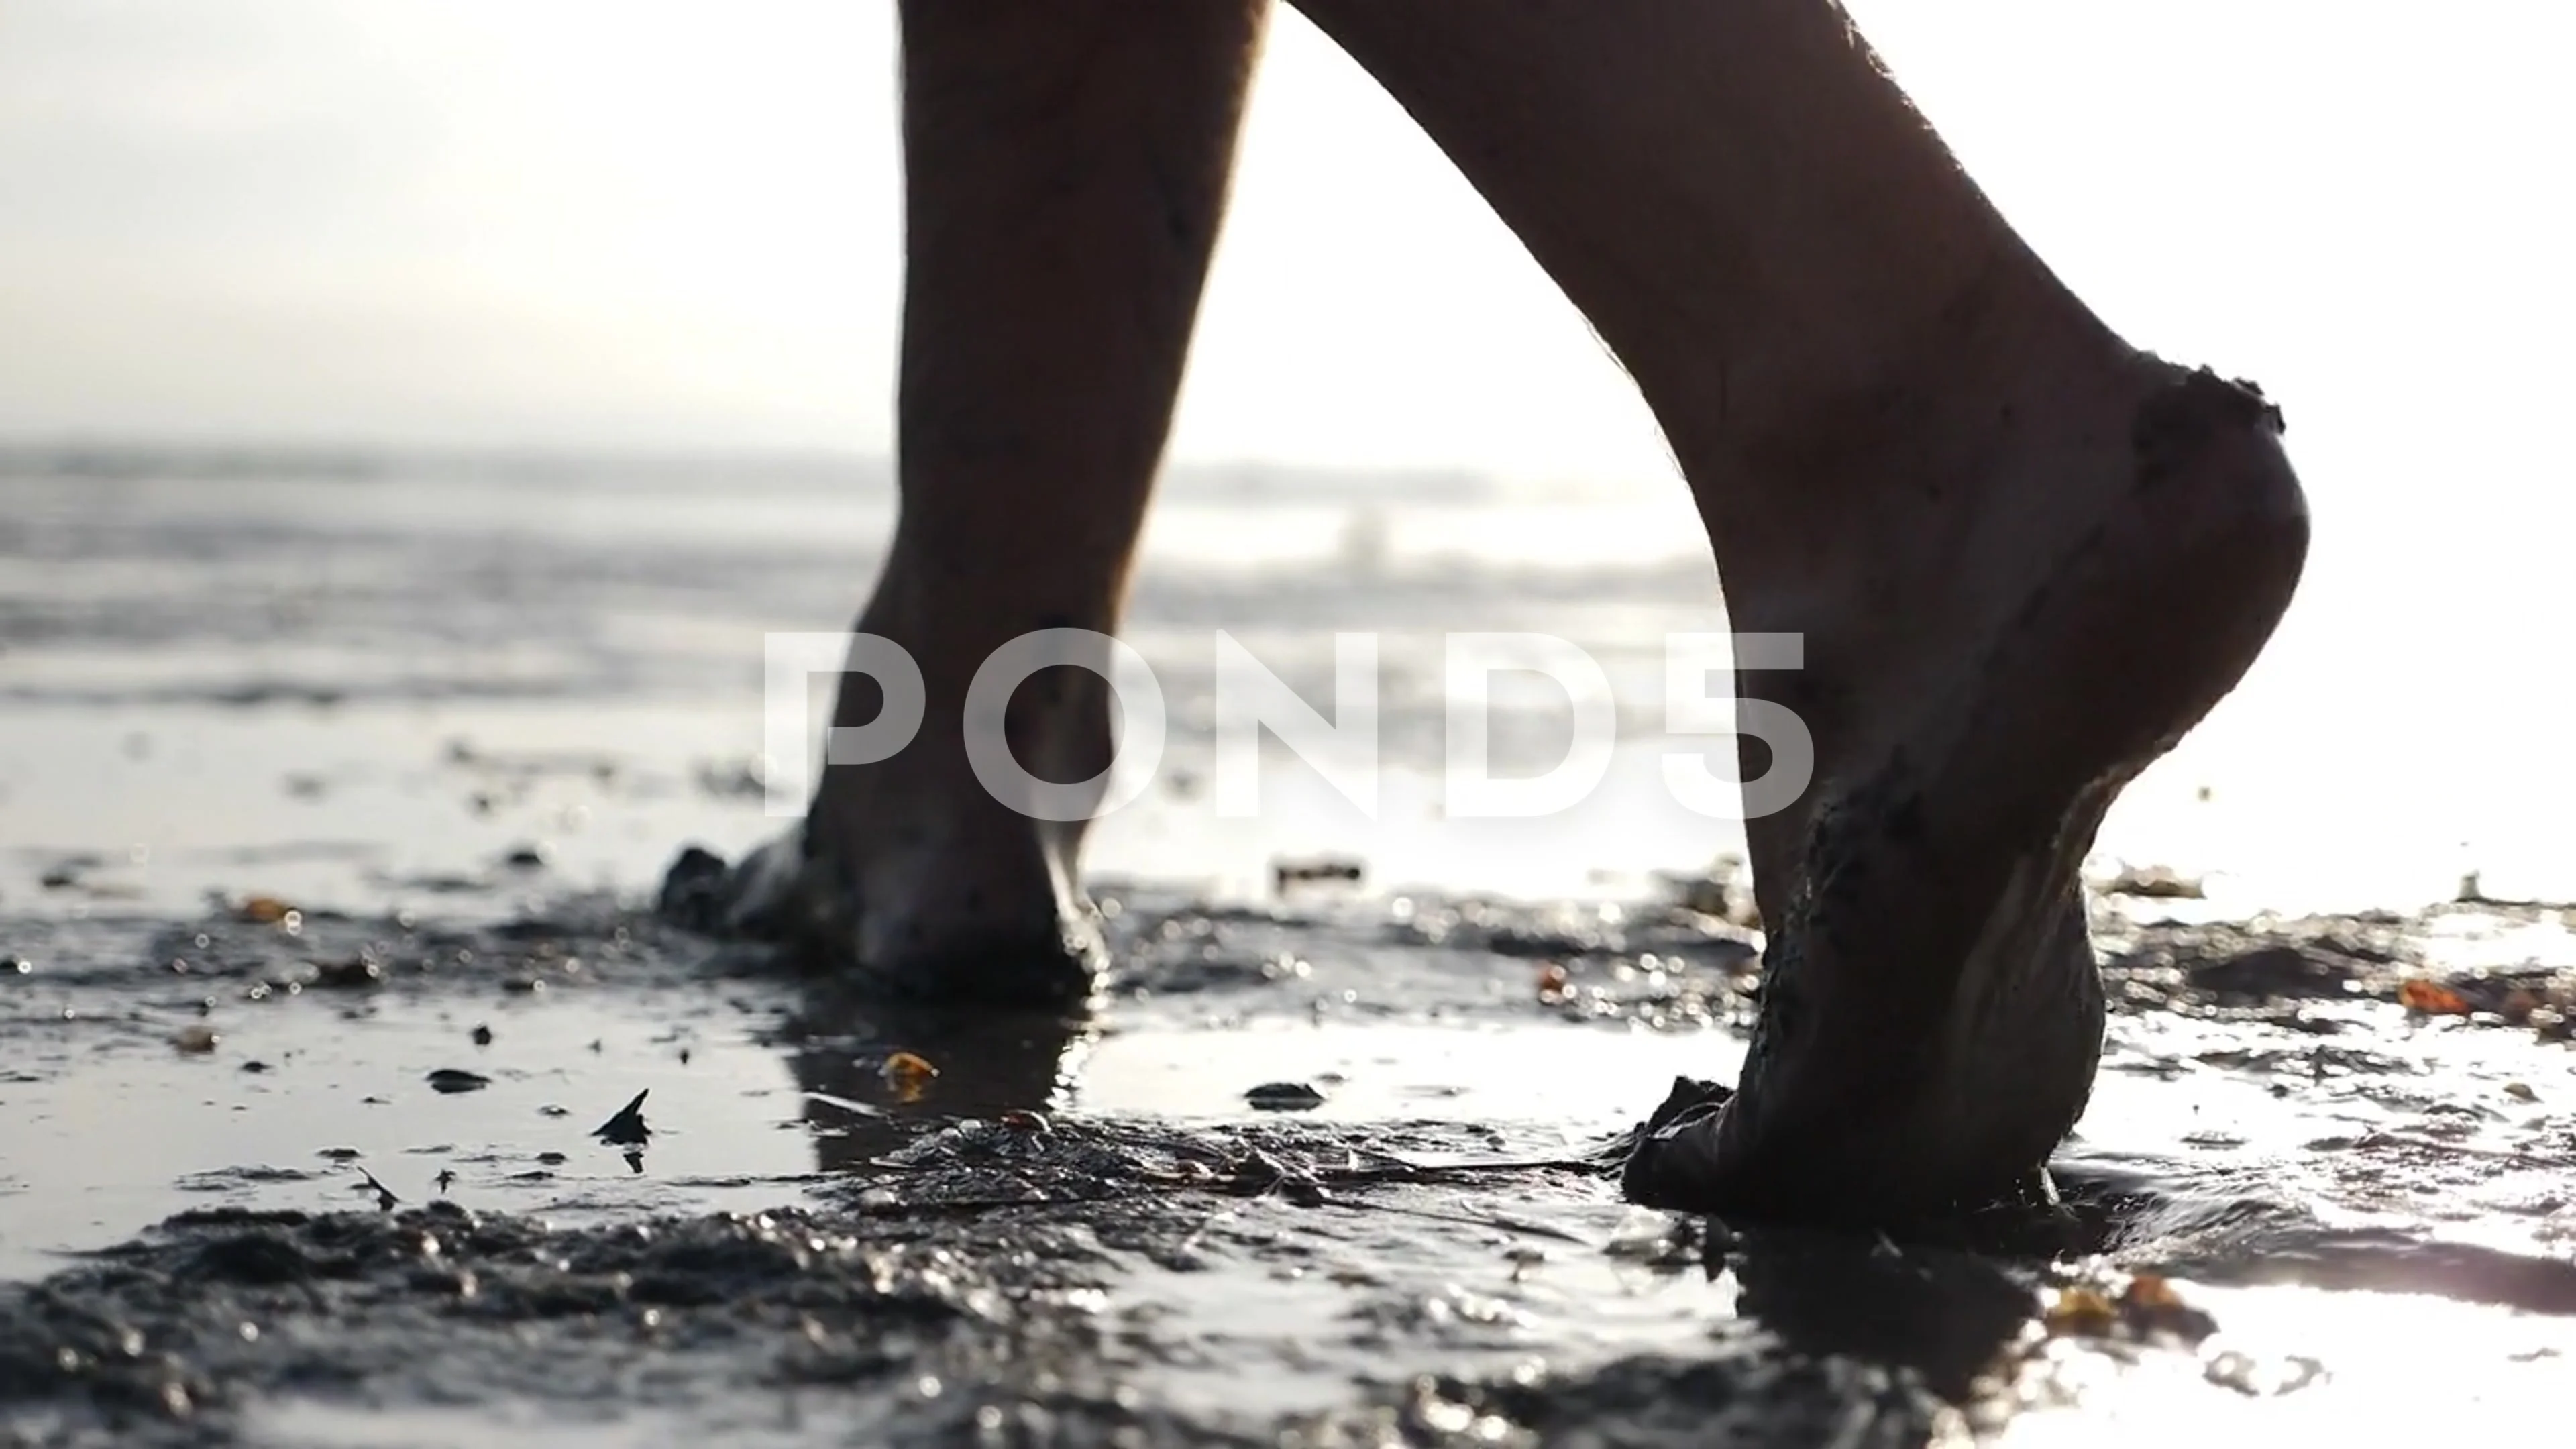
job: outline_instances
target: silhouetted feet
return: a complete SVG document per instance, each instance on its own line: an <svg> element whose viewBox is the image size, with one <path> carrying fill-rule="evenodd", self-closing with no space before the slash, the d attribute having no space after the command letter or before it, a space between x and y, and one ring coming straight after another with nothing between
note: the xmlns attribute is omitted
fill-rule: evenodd
<svg viewBox="0 0 2576 1449"><path fill-rule="evenodd" d="M2104 1015L2076 872L2114 795L2237 683L2286 607L2303 562L2308 527L2301 491L2279 448L2280 416L2251 388L2133 355L2087 372L2083 358L2034 358L2031 377L1979 402L1983 429L1931 429L1863 461L1920 499L1893 518L1770 521L1770 535L1811 541L1793 568L1719 553L1737 629L1804 632L1805 672L1743 675L1746 686L1801 712L1817 745L1816 781L1795 809L1749 827L1768 936L1760 1014L1737 1094L1645 1133L1625 1177L1633 1198L1672 1208L1874 1222L1898 1220L2012 1192L2081 1116L2098 1061ZM1816 495L1774 485L1766 498L1785 511Z"/></svg>

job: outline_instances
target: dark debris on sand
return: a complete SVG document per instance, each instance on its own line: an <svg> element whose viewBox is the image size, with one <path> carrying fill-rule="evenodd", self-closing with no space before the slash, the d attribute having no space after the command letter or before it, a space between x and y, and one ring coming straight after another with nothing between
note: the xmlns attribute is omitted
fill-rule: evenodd
<svg viewBox="0 0 2576 1449"><path fill-rule="evenodd" d="M1350 1128L1289 1117L1190 1129L976 1108L983 1116L921 1123L793 1209L567 1226L447 1201L318 1214L225 1208L188 1213L36 1283L0 1284L0 1442L200 1445L260 1442L264 1407L290 1402L643 1418L655 1437L726 1436L796 1400L822 1442L905 1444L1919 1445L1971 1415L2040 1314L2054 1248L1857 1240L1671 1220L1650 1250L1553 1234L1531 1203L1610 1203L1596 1158L1420 1167L1455 1153L1471 1129ZM1741 1024L1757 987L1754 929L1683 904L1614 913L1449 901L1221 911L1131 897L1114 925L1116 1012L1165 996L1220 1017L1331 1000L1350 1013L1480 1012L1630 1028ZM473 995L521 980L648 989L781 970L761 949L713 941L606 899L565 898L534 917L478 925L224 911L194 923L18 922L0 964L27 1032L52 1031L63 992L127 993L161 1011L201 998L265 1001L316 987ZM1434 1242L1507 1265L1516 1250L1618 1259L1651 1274L1733 1275L1741 1305L1685 1351L1558 1361L1496 1326L1427 1311L1411 1283L1357 1300L1334 1346L1355 1364L1341 1401L1317 1407L1208 1409L1137 1388L1210 1352L1143 1274L1195 1274L1221 1284L1315 1274L1353 1253L1399 1274ZM2394 1013L2404 985L2431 975L2469 1007L2462 1024L2541 1026L2576 979L2563 960L2476 973L2429 971L2421 917L2361 916L2216 926L2105 924L2105 978L2116 1010L2310 1032L2345 1003ZM2089 1249L2215 1281L2291 1280L2428 1292L2552 1313L2576 1311L2576 1275L2513 1256L2331 1230L2259 1182L2239 1198L2159 1204L2153 1187L2104 1179L2069 1195ZM2318 1153L2418 1174L2401 1155L2442 1145L2401 1132ZM1258 1378L1257 1358L1217 1366Z"/></svg>
<svg viewBox="0 0 2576 1449"><path fill-rule="evenodd" d="M1356 1386L1344 1407L1279 1415L1190 1412L1144 1401L1127 1384L1134 1371L1199 1351L1148 1313L1115 1310L1102 1292L1139 1263L1188 1268L1220 1257L1290 1259L1348 1231L1307 1221L1317 1203L1376 1188L1349 1147L1273 1135L1188 1145L1140 1131L1051 1131L1037 1147L1000 1125L970 1124L917 1145L886 1185L853 1191L842 1206L567 1230L438 1201L388 1214L200 1210L37 1285L0 1287L0 1442L202 1445L254 1440L264 1399L313 1398L355 1406L532 1404L571 1415L613 1409L707 1432L792 1392L835 1442L902 1444L1700 1444L1924 1444L1947 1412L1912 1369L1798 1347L1747 1322L1692 1358L1630 1357L1574 1374L1525 1369L1494 1378L1416 1375Z"/></svg>
<svg viewBox="0 0 2576 1449"><path fill-rule="evenodd" d="M2114 1010L2172 1012L2211 1019L2247 1021L2308 1031L2333 1032L2338 1024L2313 1008L2376 1003L2413 1007L2422 993L2437 998L2469 1024L2532 1030L2544 1040L2568 1040L2567 1022L2576 1015L2576 960L2541 961L2471 970L2438 970L2426 964L2422 938L2450 909L2419 916L2386 913L2198 925L2171 923L2097 930L2107 994ZM2472 911L2481 927L2525 925L2564 914L2552 908L2481 905L2451 909Z"/></svg>

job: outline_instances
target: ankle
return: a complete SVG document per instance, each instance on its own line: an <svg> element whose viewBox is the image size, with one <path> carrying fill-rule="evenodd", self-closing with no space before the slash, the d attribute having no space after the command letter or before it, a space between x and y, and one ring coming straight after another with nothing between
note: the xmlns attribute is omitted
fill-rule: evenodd
<svg viewBox="0 0 2576 1449"><path fill-rule="evenodd" d="M2003 502L2010 508L2013 552L2044 545L2064 528L2083 525L2089 478L2126 465L2136 408L2176 371L2127 346L2025 252L1997 262L1944 296L1921 320L1883 328L1869 346L1797 383L1747 406L1720 365L1697 387L1695 407L1658 407L1708 528L1731 598L1766 614L1770 597L1856 600L1914 583L1955 591L1962 550L1978 551L1972 532ZM1737 628L1795 627L1738 616ZM1932 571L1920 581L1890 577L1913 572L1909 559ZM1946 540L1943 549L1900 542Z"/></svg>
<svg viewBox="0 0 2576 1449"><path fill-rule="evenodd" d="M1795 373L1775 366L1766 394L1750 397L1722 372L1710 382L1735 393L1718 412L1715 436L1693 440L1744 468L1777 473L1848 453L1855 462L1888 462L1914 455L1925 442L1983 443L2001 423L2068 385L2098 381L2130 351L2020 243L2004 238L1974 269L1926 280L1907 306L1872 316L1829 319L1816 330L1831 343L1803 339L1797 346L1810 354Z"/></svg>

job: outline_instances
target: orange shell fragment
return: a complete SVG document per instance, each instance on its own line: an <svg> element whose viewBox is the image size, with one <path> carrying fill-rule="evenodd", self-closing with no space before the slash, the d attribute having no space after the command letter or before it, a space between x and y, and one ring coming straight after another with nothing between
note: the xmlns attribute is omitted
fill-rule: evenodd
<svg viewBox="0 0 2576 1449"><path fill-rule="evenodd" d="M2471 1009L2469 1002L2458 993L2431 981L2419 978L2406 981L2399 988L2397 1000L2410 1011L2433 1015L2468 1015Z"/></svg>
<svg viewBox="0 0 2576 1449"><path fill-rule="evenodd" d="M292 907L282 899L267 895L253 895L242 900L236 910L237 917L246 924L277 924L294 912Z"/></svg>
<svg viewBox="0 0 2576 1449"><path fill-rule="evenodd" d="M2051 1337L2108 1337L2114 1333L2120 1322L2120 1314L2115 1305L2101 1293L2089 1288L2072 1287L2061 1290L2042 1318L2043 1327Z"/></svg>

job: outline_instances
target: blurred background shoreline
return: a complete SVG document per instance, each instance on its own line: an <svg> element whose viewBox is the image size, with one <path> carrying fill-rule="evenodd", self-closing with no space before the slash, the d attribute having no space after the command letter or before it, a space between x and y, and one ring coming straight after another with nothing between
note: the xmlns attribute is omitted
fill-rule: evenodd
<svg viewBox="0 0 2576 1449"><path fill-rule="evenodd" d="M96 447L0 453L0 558L0 908L20 911L119 899L185 907L209 889L276 892L357 909L404 898L532 848L568 883L641 892L686 839L739 852L779 827L759 807L762 634L847 628L894 516L885 462L815 456L673 457ZM1095 831L1094 872L1257 900L1280 857L1338 856L1362 864L1372 885L1553 897L1634 897L1741 848L1740 827L1685 812L1660 783L1659 756L1708 746L1663 734L1664 635L1727 627L1703 544L1656 502L1429 470L1174 469L1152 524L1127 630L1165 690L1171 736L1155 788ZM2409 715L2349 707L2331 739L2303 740L2298 716L2227 710L2133 788L2104 830L2093 875L2153 865L2205 882L2211 913L2406 908L2451 897L2467 874L2499 898L2559 898L2576 867L2532 799L2443 790L2444 780L2352 776L2335 752L2402 748ZM1520 629L1568 638L1605 665L1619 704L1621 750L1602 789L1566 815L1519 823L1442 818L1445 633ZM1336 632L1379 633L1384 806L1372 821L1271 741L1257 820L1220 820L1208 795L1215 631L1229 632L1318 709L1331 709ZM1535 774L1563 759L1572 715L1552 684L1504 676L1494 700L1496 774ZM2462 758L2450 779L2499 762Z"/></svg>

